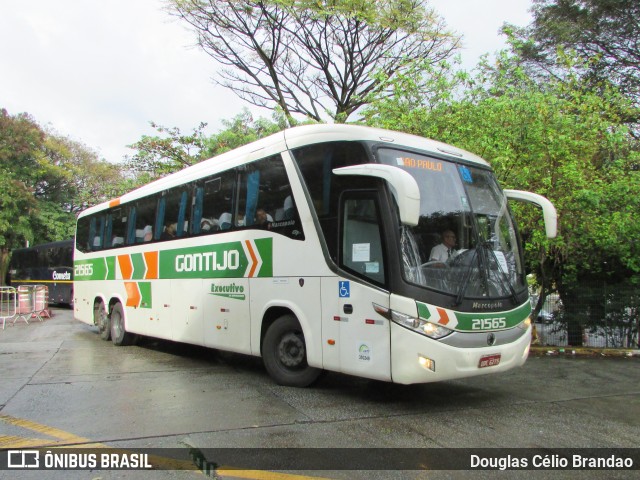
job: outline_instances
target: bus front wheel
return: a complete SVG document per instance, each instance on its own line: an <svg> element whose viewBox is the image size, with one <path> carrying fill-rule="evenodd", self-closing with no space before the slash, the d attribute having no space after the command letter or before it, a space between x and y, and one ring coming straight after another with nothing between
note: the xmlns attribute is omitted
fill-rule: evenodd
<svg viewBox="0 0 640 480"><path fill-rule="evenodd" d="M104 302L100 301L94 304L94 324L98 327L98 331L101 339L106 341L110 340L111 336L111 329L109 317L105 307Z"/></svg>
<svg viewBox="0 0 640 480"><path fill-rule="evenodd" d="M133 334L126 332L124 322L124 318L123 309L121 303L116 303L111 310L110 321L111 338L114 345L121 346L131 345L133 342Z"/></svg>
<svg viewBox="0 0 640 480"><path fill-rule="evenodd" d="M262 349L263 362L269 374L277 384L286 386L305 387L313 383L322 371L309 366L307 362L305 339L301 328L295 316L291 315L284 315L276 320L268 329L264 338Z"/></svg>

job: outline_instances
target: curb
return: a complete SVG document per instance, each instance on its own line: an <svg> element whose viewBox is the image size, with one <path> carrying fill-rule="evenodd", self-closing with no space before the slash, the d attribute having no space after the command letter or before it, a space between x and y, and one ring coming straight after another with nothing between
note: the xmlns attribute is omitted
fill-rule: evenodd
<svg viewBox="0 0 640 480"><path fill-rule="evenodd" d="M532 345L530 349L530 355L535 356L541 356L588 357L626 357L624 358L635 357L640 358L640 350L636 349L624 349L580 347L564 347L542 346Z"/></svg>

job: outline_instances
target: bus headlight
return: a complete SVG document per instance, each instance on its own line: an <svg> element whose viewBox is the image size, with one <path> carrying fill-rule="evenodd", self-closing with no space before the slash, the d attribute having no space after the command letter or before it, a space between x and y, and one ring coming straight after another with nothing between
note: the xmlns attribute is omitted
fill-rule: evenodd
<svg viewBox="0 0 640 480"><path fill-rule="evenodd" d="M518 324L517 327L523 329L523 330L527 330L531 324L531 320L530 317L527 317L527 318Z"/></svg>
<svg viewBox="0 0 640 480"><path fill-rule="evenodd" d="M402 326L434 339L441 339L454 331L445 327L425 320L400 313L392 310L391 313L391 320L395 323Z"/></svg>

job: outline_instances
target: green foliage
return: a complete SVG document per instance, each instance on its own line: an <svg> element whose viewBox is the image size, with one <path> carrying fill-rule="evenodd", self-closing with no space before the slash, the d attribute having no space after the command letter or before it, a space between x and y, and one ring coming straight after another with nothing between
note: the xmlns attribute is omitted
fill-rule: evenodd
<svg viewBox="0 0 640 480"><path fill-rule="evenodd" d="M4 252L3 257L7 256L9 250L21 245L27 240L33 239L30 227L31 223L31 214L36 207L36 201L34 197L35 188L40 170L42 150L45 134L30 116L22 114L11 117L5 109L0 109L0 247ZM0 258L0 267L2 262L6 262L7 258ZM0 271L0 278L4 278L4 271Z"/></svg>
<svg viewBox="0 0 640 480"><path fill-rule="evenodd" d="M202 152L205 147L206 139L204 131L207 124L203 122L196 127L191 134L183 135L178 127L165 127L150 121L151 126L164 136L143 136L140 140L128 147L138 151L134 155L126 157L126 167L137 176L142 175L144 179L156 179L196 163L202 159Z"/></svg>
<svg viewBox="0 0 640 480"><path fill-rule="evenodd" d="M318 19L325 19L336 16L346 18L351 18L381 28L386 28L414 33L422 32L423 34L439 22L433 9L427 7L426 2L407 0L380 0L375 2L364 0L331 0L327 1L309 0L275 0L271 2L294 13L305 14L312 12Z"/></svg>
<svg viewBox="0 0 640 480"><path fill-rule="evenodd" d="M0 279L4 280L11 250L23 246L27 241L36 244L65 239L73 236L75 225L75 216L77 212L89 206L119 195L125 183L118 167L98 159L96 153L79 143L43 129L27 114L10 115L3 108L0 112Z"/></svg>
<svg viewBox="0 0 640 480"><path fill-rule="evenodd" d="M139 151L127 159L126 167L134 174L133 184L138 185L143 184L182 169L206 159L234 149L287 128L287 120L281 111L276 111L272 121L262 118L255 120L247 109L230 120L222 120L223 129L209 137L204 136L203 130L206 124L202 123L189 135L181 135L179 128L167 128L151 123L164 137L157 136L153 137L144 136L141 140L129 147Z"/></svg>
<svg viewBox="0 0 640 480"><path fill-rule="evenodd" d="M31 228L31 215L36 206L36 201L30 189L22 182L16 178L16 175L3 167L0 170L0 249L5 249L9 250L23 245L26 240L33 240L33 234Z"/></svg>
<svg viewBox="0 0 640 480"><path fill-rule="evenodd" d="M205 143L205 158L209 158L234 149L270 135L287 128L287 120L281 111L275 113L273 121L268 120L261 117L255 120L247 109L230 120L223 120L222 122L224 129L208 138Z"/></svg>
<svg viewBox="0 0 640 480"><path fill-rule="evenodd" d="M582 61L580 75L583 81L596 91L604 83L612 83L618 86L639 106L640 96L640 50L638 46L640 19L640 3L636 0L535 0L532 10L534 21L526 28L506 26L505 31L519 42L515 44L521 56L528 63L529 71L541 77L552 75L562 75L555 65L563 52L574 52Z"/></svg>

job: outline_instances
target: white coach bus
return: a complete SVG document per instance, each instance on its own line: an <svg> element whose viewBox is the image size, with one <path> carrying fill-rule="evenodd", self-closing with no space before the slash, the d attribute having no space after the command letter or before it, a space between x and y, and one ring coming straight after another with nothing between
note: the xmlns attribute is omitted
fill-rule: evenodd
<svg viewBox="0 0 640 480"><path fill-rule="evenodd" d="M548 236L555 236L556 212L547 199L529 192L501 190L487 162L467 152L439 142L397 132L348 125L315 125L292 128L185 169L103 204L86 209L78 218L75 248L75 318L98 328L101 337L118 345L130 344L138 334L262 357L268 373L281 385L308 386L323 369L403 384L430 382L504 371L523 364L528 356L531 335L529 298L519 237L506 198L529 201L542 207ZM434 258L438 252L443 233L450 245L446 258Z"/></svg>

